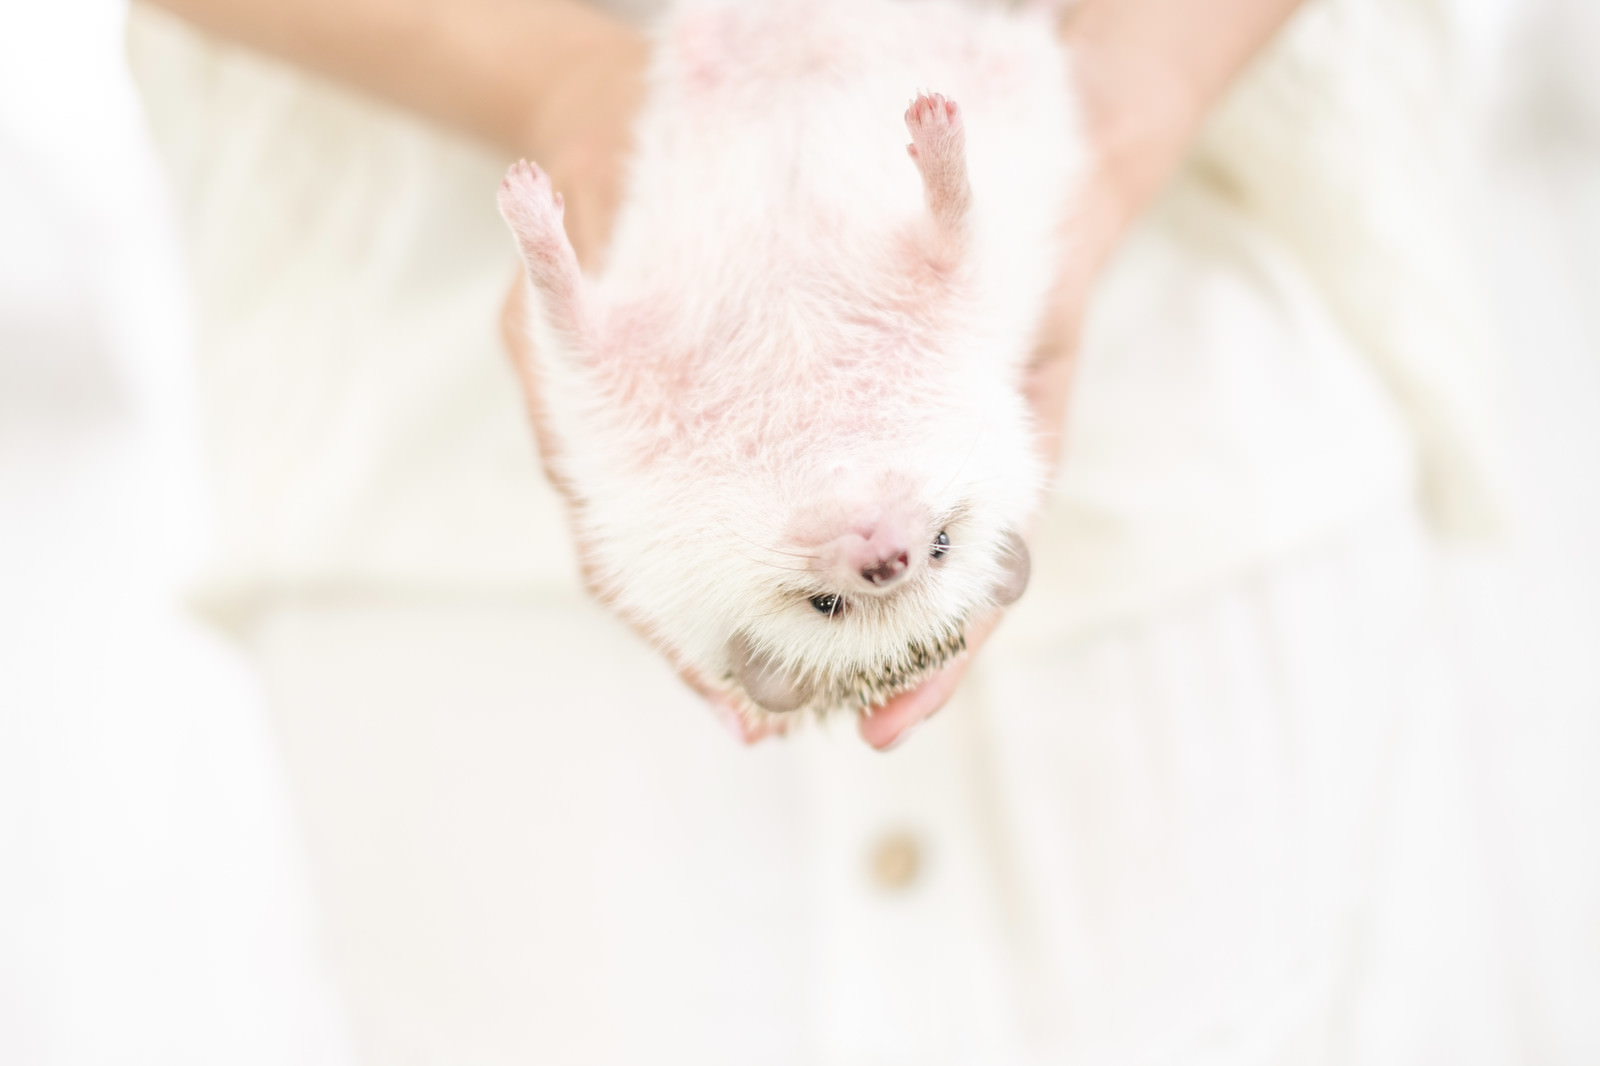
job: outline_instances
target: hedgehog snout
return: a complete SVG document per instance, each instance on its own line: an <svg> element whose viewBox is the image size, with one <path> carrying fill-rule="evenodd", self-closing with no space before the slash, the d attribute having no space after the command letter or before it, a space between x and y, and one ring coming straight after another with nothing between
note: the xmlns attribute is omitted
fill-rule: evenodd
<svg viewBox="0 0 1600 1066"><path fill-rule="evenodd" d="M881 522L865 531L843 534L831 546L836 577L844 587L865 585L866 589L880 592L889 590L907 577L912 567L912 555L909 549L909 539L897 525Z"/></svg>

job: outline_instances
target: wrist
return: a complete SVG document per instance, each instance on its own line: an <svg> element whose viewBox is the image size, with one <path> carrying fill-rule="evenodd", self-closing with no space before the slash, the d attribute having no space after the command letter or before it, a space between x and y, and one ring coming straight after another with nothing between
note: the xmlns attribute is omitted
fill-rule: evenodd
<svg viewBox="0 0 1600 1066"><path fill-rule="evenodd" d="M649 59L649 42L630 25L602 16L575 28L559 44L547 48L537 90L522 95L527 104L515 150L533 159L554 163L561 157L581 149L584 143L613 136L617 124L625 125L644 98L644 75Z"/></svg>
<svg viewBox="0 0 1600 1066"><path fill-rule="evenodd" d="M1060 37L1071 59L1071 71L1088 158L1081 195L1083 223L1102 245L1101 254L1108 254L1115 241L1159 192L1182 159L1208 108L1209 94L1176 63L1164 61L1162 50L1149 47L1155 37L1132 13L1133 6L1089 0L1072 7L1061 23Z"/></svg>
<svg viewBox="0 0 1600 1066"><path fill-rule="evenodd" d="M1080 0L1069 8L1059 24L1060 38L1072 60L1072 73L1093 161L1094 179L1120 206L1119 211L1129 222L1152 200L1182 160L1208 113L1236 78L1293 13L1302 0L1200 0L1175 5L1167 0Z"/></svg>
<svg viewBox="0 0 1600 1066"><path fill-rule="evenodd" d="M540 90L523 97L530 103L513 152L539 162L565 200L565 226L581 264L593 268L602 258L623 192L627 158L631 155L634 118L644 99L650 48L648 40L624 23L602 16L590 23L581 37L569 37L567 47L539 72L543 80ZM546 41L544 55L554 57L556 53Z"/></svg>

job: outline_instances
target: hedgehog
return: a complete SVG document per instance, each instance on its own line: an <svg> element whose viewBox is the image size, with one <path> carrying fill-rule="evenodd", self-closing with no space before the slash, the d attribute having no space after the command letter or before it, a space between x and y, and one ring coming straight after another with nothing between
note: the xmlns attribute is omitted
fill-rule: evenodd
<svg viewBox="0 0 1600 1066"><path fill-rule="evenodd" d="M1058 272L1070 188L1081 170L1081 142L1065 56L1044 8L1012 13L941 0L682 3L660 24L622 203L603 267L586 277L563 228L562 199L536 164L513 164L498 197L525 270L528 339L536 364L552 473L567 493L591 588L680 667L721 691L755 723L840 709L869 710L963 654L970 623L1022 594L1031 564L1023 536L1046 476L1023 386Z"/></svg>

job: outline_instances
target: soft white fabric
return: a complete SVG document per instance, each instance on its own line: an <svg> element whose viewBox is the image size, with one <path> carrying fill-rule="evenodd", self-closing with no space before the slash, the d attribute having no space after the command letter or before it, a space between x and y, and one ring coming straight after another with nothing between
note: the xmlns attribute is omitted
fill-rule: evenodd
<svg viewBox="0 0 1600 1066"><path fill-rule="evenodd" d="M1493 533L1502 523L1504 464L1501 417L1471 250L1473 233L1465 225L1478 192L1470 149L1478 115L1468 17L1484 4L1472 0L1336 1L1308 4L1298 12L1266 62L1253 65L1208 122L1193 165L1212 175L1253 223L1285 247L1353 347L1378 372L1407 421L1418 454L1422 499L1435 531L1452 538Z"/></svg>
<svg viewBox="0 0 1600 1066"><path fill-rule="evenodd" d="M8 8L0 28L0 1060L11 1066L342 1063L344 1033L313 946L301 858L291 834L282 776L253 681L238 654L179 607L180 584L205 528L190 407L190 324L173 223L122 54L121 3Z"/></svg>
<svg viewBox="0 0 1600 1066"><path fill-rule="evenodd" d="M963 695L889 758L863 748L847 724L747 751L729 742L651 652L589 604L529 606L368 601L283 603L264 616L257 637L307 803L318 811L312 844L365 1061L762 1064L1293 1063L1535 1063L1517 1030L1477 829L1456 688L1430 616L1431 554L1403 503L1267 572L1075 646L1037 654L987 653ZM874 847L889 833L909 833L921 847L921 871L906 889L884 889L870 873Z"/></svg>

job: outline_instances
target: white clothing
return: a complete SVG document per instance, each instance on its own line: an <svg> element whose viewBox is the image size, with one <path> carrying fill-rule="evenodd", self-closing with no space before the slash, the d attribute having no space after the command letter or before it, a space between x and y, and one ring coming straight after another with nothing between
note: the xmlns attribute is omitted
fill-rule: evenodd
<svg viewBox="0 0 1600 1066"><path fill-rule="evenodd" d="M289 829L286 793L255 686L239 655L179 606L180 580L196 560L204 523L190 413L189 318L174 227L122 53L122 4L101 3L8 10L0 40L0 1060L11 1066L343 1063L345 1037L314 948L300 856Z"/></svg>
<svg viewBox="0 0 1600 1066"><path fill-rule="evenodd" d="M1473 817L1452 679L1425 608L1430 556L1407 505L1386 509L1280 568L1050 654L985 653L959 697L888 758L864 748L848 724L747 750L731 743L651 651L593 606L292 600L265 614L255 639L314 820L311 844L365 1061L1007 1066L1038 1063L1519 1063L1530 1059L1512 1016ZM922 869L898 889L873 876L874 852L899 834L912 839Z"/></svg>

